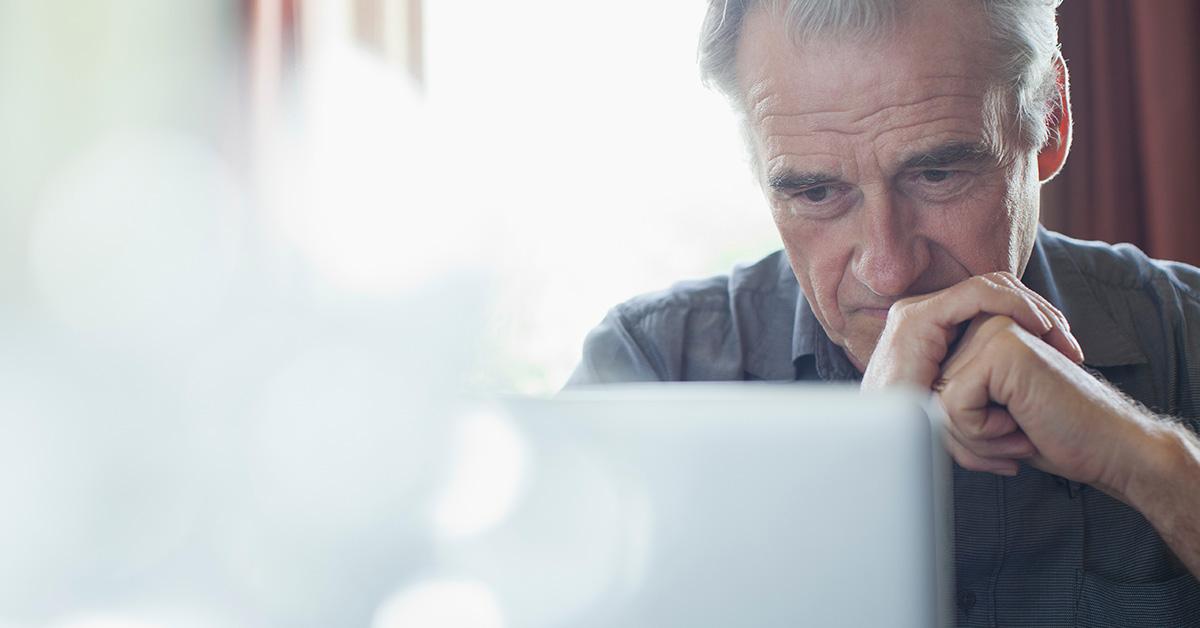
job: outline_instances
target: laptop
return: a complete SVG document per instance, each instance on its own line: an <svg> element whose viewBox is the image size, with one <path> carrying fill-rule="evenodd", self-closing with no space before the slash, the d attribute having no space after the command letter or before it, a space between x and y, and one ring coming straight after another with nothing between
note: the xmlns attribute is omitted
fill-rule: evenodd
<svg viewBox="0 0 1200 628"><path fill-rule="evenodd" d="M940 416L919 393L860 394L856 388L820 385L674 383L609 386L569 390L552 399L513 398L503 402L501 413L521 452L521 482L506 513L484 531L439 543L437 562L446 574L484 584L493 593L496 610L506 628L577 627L658 628L844 626L949 627L953 589L949 461L940 444Z"/></svg>

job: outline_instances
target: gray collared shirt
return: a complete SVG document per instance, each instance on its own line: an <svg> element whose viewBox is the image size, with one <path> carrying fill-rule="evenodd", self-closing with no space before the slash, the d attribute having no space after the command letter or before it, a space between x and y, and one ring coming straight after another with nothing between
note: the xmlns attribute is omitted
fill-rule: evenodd
<svg viewBox="0 0 1200 628"><path fill-rule="evenodd" d="M1200 585L1139 513L1102 492L1026 467L1012 478L963 470L954 466L955 534L958 622L960 626L1200 626ZM816 320L782 251L724 276L680 283L665 291L641 296L615 307L585 341L584 356L567 385L613 382L705 380L858 380L861 376ZM1200 270L1183 264L1153 260L1132 246L1079 241L1042 229L1022 281L1064 312L1085 353L1085 366L1152 410L1177 418L1200 430Z"/></svg>

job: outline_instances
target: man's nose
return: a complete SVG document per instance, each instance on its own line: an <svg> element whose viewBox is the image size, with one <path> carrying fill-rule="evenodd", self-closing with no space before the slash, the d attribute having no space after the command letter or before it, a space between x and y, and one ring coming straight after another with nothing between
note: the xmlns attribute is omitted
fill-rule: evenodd
<svg viewBox="0 0 1200 628"><path fill-rule="evenodd" d="M927 240L919 234L918 217L913 209L901 207L894 202L890 194L882 194L864 202L860 212L859 242L852 268L856 278L878 296L889 298L900 298L909 294L912 287L926 270L930 258Z"/></svg>

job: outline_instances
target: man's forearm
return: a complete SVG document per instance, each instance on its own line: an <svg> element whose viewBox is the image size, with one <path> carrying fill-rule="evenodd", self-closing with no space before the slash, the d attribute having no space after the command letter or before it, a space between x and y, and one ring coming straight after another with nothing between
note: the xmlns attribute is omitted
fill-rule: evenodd
<svg viewBox="0 0 1200 628"><path fill-rule="evenodd" d="M1164 540L1195 577L1200 578L1200 438L1178 423L1155 419L1147 432L1147 448L1138 455L1145 462L1128 480L1120 497L1145 516Z"/></svg>

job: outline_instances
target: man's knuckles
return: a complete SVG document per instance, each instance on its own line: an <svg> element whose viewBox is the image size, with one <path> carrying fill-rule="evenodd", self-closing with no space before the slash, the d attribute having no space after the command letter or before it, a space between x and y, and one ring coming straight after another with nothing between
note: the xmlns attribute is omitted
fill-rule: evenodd
<svg viewBox="0 0 1200 628"><path fill-rule="evenodd" d="M993 315L976 319L964 335L964 344L978 343L977 353L989 357L1010 359L1030 350L1028 341L1034 337L1012 318L1002 315Z"/></svg>
<svg viewBox="0 0 1200 628"><path fill-rule="evenodd" d="M982 276L995 283L1001 285L1011 288L1021 290L1028 290L1013 273L1006 271L998 271L987 273Z"/></svg>
<svg viewBox="0 0 1200 628"><path fill-rule="evenodd" d="M981 353L996 349L991 343L998 341L996 336L1007 333L1011 334L1013 329L1019 327L1013 319L1002 315L985 314L977 317L969 324L963 333L954 351L945 362L943 368L943 374L948 378L955 376Z"/></svg>

